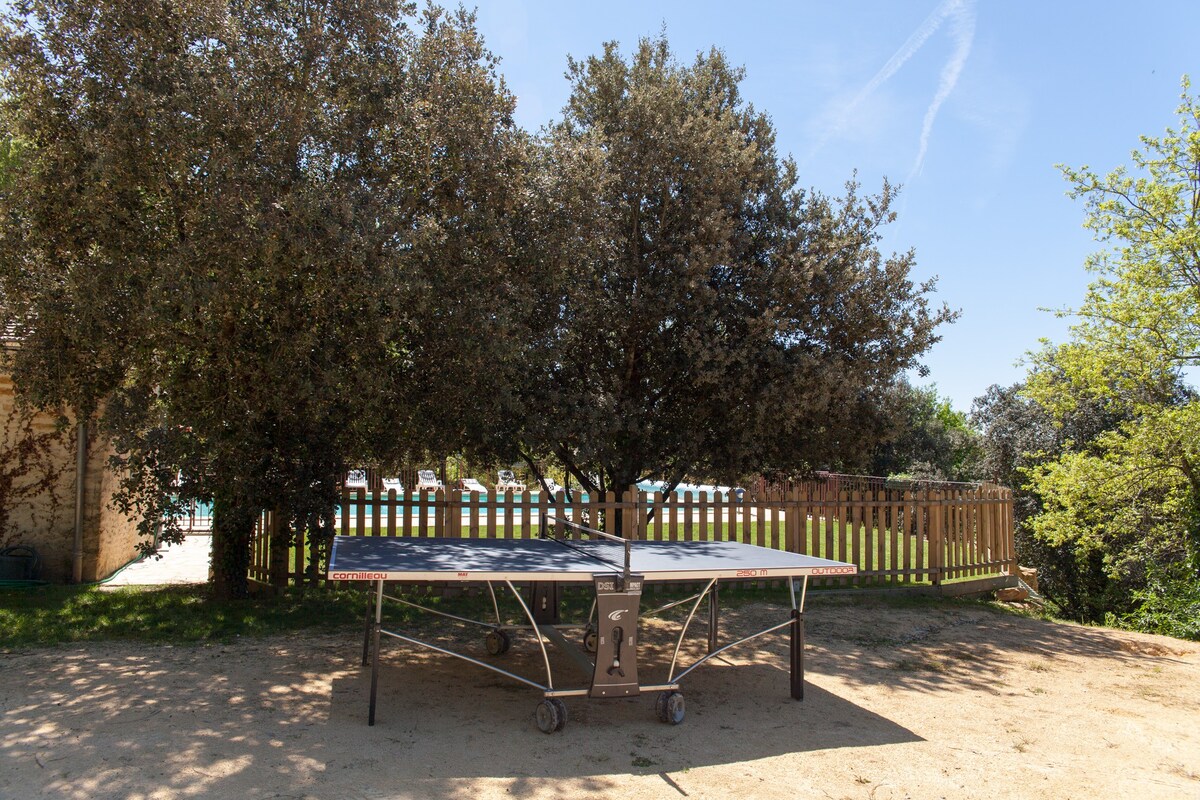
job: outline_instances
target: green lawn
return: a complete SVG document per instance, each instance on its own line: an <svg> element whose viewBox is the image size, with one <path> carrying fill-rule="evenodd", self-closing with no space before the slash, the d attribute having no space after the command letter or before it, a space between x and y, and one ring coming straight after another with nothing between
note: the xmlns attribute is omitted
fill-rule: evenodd
<svg viewBox="0 0 1200 800"><path fill-rule="evenodd" d="M357 634L373 596L362 590L296 590L227 602L213 601L205 587L134 587L105 591L92 587L46 586L33 589L0 589L0 651L76 642L123 640L180 644L306 632ZM865 603L904 607L931 606L978 601L950 600L907 594L833 594L815 590L808 592L811 604ZM790 604L789 592L782 585L745 583L721 584L721 606L730 608L749 603ZM486 592L476 591L452 597L414 597L418 602L453 614L488 621L494 619L491 601ZM444 624L443 620L395 603L386 603L384 612L388 623L414 628ZM563 600L564 619L583 620L589 611L592 595L588 587L567 587ZM653 586L643 599L643 612L694 593L694 587ZM500 595L502 618L508 623L523 621L519 605L506 593ZM669 614L687 614L682 605Z"/></svg>
<svg viewBox="0 0 1200 800"><path fill-rule="evenodd" d="M347 621L365 615L366 594L358 591L290 591L271 599L256 598L225 602L214 601L204 586L162 587L131 587L109 590L92 587L46 586L26 589L0 589L0 649L65 642L123 639L158 642L220 641L299 630L344 631Z"/></svg>

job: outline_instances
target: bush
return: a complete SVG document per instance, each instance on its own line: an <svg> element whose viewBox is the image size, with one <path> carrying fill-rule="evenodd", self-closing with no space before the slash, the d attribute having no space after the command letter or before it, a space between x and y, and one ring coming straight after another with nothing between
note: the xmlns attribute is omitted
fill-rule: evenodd
<svg viewBox="0 0 1200 800"><path fill-rule="evenodd" d="M1109 615L1108 623L1133 630L1170 636L1200 642L1200 577L1192 576L1187 578L1153 582L1148 588L1134 592L1133 597L1137 605L1137 610L1119 617Z"/></svg>

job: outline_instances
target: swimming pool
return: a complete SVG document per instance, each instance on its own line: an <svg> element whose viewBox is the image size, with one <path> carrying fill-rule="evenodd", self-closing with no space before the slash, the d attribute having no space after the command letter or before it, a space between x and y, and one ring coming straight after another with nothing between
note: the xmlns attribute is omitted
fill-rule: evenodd
<svg viewBox="0 0 1200 800"><path fill-rule="evenodd" d="M737 487L688 483L684 482L677 485L674 490L674 494L681 498L695 497L713 500L719 497L725 499L732 493L738 502L742 500L744 493L744 489ZM648 493L661 492L666 484L662 481L641 481L637 485L640 490Z"/></svg>
<svg viewBox="0 0 1200 800"><path fill-rule="evenodd" d="M512 494L510 500L501 495L476 493L474 500L469 492L456 492L457 500L462 506L462 516L467 519L473 514L484 518L493 507L498 518L508 514L520 520L523 501L522 494ZM672 493L677 500L704 499L708 501L727 500L731 493L737 502L741 502L744 490L737 487L684 483L680 483ZM414 492L405 491L396 494L395 514L399 517L415 517L423 507L428 516L435 517L439 505L445 503L445 499L437 500L432 493L424 493L423 503ZM179 520L185 530L203 530L212 528L212 504L193 500L189 512L180 515ZM381 510L381 516L387 516L388 493L367 493L361 500L365 517L373 516L375 506L386 506ZM636 484L639 490L649 495L663 491L664 482L645 480ZM574 491L569 507L586 505L590 500L589 493ZM350 518L357 518L360 498L356 497L345 509ZM528 502L533 507L540 502L541 490L531 490ZM343 515L342 504L334 506L334 519L340 521ZM538 516L536 507L530 509L533 519ZM642 505L647 505L649 498L641 500Z"/></svg>

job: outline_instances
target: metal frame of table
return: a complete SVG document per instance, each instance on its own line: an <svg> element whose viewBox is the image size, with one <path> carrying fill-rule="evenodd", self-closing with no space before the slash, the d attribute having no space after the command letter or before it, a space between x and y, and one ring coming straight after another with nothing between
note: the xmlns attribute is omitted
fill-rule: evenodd
<svg viewBox="0 0 1200 800"><path fill-rule="evenodd" d="M373 582L376 598L366 613L362 664L372 664L368 724L375 724L379 673L380 641L384 636L460 659L539 690L543 694L535 715L540 729L548 733L563 729L567 716L563 697L622 697L658 692L655 707L659 719L673 725L683 721L685 711L680 682L698 667L730 649L786 627L790 628L790 694L799 701L804 697L804 609L809 576L854 576L855 565L732 542L619 542L619 550L613 544L548 538L508 540L419 537L337 537L331 555L328 579ZM534 632L545 670L544 684L475 657L382 626L384 599L484 629L488 653L497 657L508 650L513 632ZM719 583L731 579L786 580L792 605L787 618L722 646L719 641ZM416 582L445 581L485 584L492 600L495 622L454 615L386 592L385 584L394 581ZM666 682L645 684L637 681L638 620L687 604L691 607L680 624ZM586 623L561 623L558 614L558 585L591 583L596 593ZM702 590L647 612L640 612L640 597L646 582L703 582ZM708 600L708 653L680 670L679 657L689 627L704 601ZM556 678L546 643L556 644L593 676L588 685L565 687ZM496 586L506 587L519 604L526 620L520 624L506 624L500 614ZM585 631L580 646L573 646L562 633L575 628ZM528 599L518 588L518 583L530 586Z"/></svg>

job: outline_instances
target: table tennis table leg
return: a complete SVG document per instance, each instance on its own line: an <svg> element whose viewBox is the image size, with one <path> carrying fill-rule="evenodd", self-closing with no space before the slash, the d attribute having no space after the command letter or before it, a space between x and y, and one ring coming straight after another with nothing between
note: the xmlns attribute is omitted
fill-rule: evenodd
<svg viewBox="0 0 1200 800"><path fill-rule="evenodd" d="M806 595L808 577L804 575L800 604L796 603L794 579L789 580L792 602L791 618L790 665L790 680L791 698L798 700L804 700L804 640L805 636L804 625L804 602Z"/></svg>
<svg viewBox="0 0 1200 800"><path fill-rule="evenodd" d="M373 617L373 610L372 605L369 601L366 606L362 655L362 666L367 666L370 653L370 643L372 631Z"/></svg>
<svg viewBox="0 0 1200 800"><path fill-rule="evenodd" d="M804 641L804 624L802 612L792 609L791 639L791 698L803 701L804 695L804 663L803 659Z"/></svg>
<svg viewBox="0 0 1200 800"><path fill-rule="evenodd" d="M713 653L718 647L719 615L719 599L718 595L719 587L719 582L714 581L709 596L709 621L708 644L708 652Z"/></svg>
<svg viewBox="0 0 1200 800"><path fill-rule="evenodd" d="M381 618L384 584L384 580L378 580L377 588L374 623L372 627L373 650L368 723L372 727L375 723L375 718L378 678Z"/></svg>

